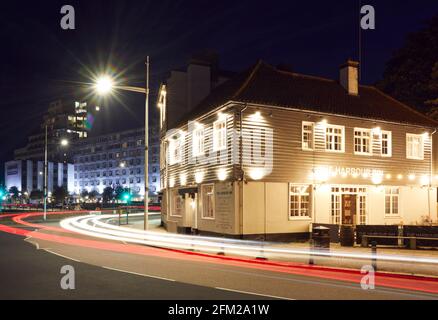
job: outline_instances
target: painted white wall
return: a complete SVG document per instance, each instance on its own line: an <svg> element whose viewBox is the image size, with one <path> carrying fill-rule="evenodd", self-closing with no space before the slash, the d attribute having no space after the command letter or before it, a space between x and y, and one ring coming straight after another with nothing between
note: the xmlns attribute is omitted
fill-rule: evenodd
<svg viewBox="0 0 438 320"><path fill-rule="evenodd" d="M331 223L331 186L326 184L320 185L315 185L313 190L314 194L313 193L312 212L312 221L316 223L324 223L328 224Z"/></svg>
<svg viewBox="0 0 438 320"><path fill-rule="evenodd" d="M308 232L311 221L311 218L297 218L289 219L289 187L288 183L265 183L265 208L267 223L266 222L267 229L267 233L293 233Z"/></svg>
<svg viewBox="0 0 438 320"><path fill-rule="evenodd" d="M276 233L291 233L308 232L311 221L311 219L307 218L289 219L288 188L288 183L282 183L248 182L244 187L243 198L244 196L243 207L243 226L244 234L261 234L266 232L271 234Z"/></svg>

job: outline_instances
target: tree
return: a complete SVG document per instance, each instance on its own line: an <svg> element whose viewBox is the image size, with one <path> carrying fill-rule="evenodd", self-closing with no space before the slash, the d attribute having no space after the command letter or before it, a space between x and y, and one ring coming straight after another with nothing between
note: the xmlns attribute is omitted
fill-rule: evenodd
<svg viewBox="0 0 438 320"><path fill-rule="evenodd" d="M399 100L424 112L428 112L434 106L438 106L438 14L429 21L424 29L412 34L408 35L404 46L395 52L391 59L387 62L383 78L377 85L380 89Z"/></svg>
<svg viewBox="0 0 438 320"><path fill-rule="evenodd" d="M96 199L99 195L99 193L95 190L91 190L93 191L89 192L89 198L92 200L96 200Z"/></svg>
<svg viewBox="0 0 438 320"><path fill-rule="evenodd" d="M89 196L89 192L87 190L83 190L81 193L81 197L84 198L88 197Z"/></svg>
<svg viewBox="0 0 438 320"><path fill-rule="evenodd" d="M57 186L53 189L52 196L57 204L62 203L60 204L64 204L65 199L67 198L69 194L68 193L67 188L64 186L61 187Z"/></svg>
<svg viewBox="0 0 438 320"><path fill-rule="evenodd" d="M17 200L19 195L19 191L17 187L15 186L11 186L13 187L10 187L8 192L9 192L10 195L13 200Z"/></svg>
<svg viewBox="0 0 438 320"><path fill-rule="evenodd" d="M106 203L107 203L113 200L114 198L114 189L111 187L105 187L102 194L103 202Z"/></svg>

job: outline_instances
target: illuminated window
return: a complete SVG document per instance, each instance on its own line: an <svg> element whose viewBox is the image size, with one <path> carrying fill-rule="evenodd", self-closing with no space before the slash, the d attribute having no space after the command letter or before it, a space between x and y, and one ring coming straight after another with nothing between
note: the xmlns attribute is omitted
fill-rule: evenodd
<svg viewBox="0 0 438 320"><path fill-rule="evenodd" d="M209 184L207 185L203 185L201 189L202 195L202 218L205 219L214 219L215 217L215 213L214 190L214 186L213 184Z"/></svg>
<svg viewBox="0 0 438 320"><path fill-rule="evenodd" d="M297 185L289 184L289 218L310 217L310 205L311 185Z"/></svg>
<svg viewBox="0 0 438 320"><path fill-rule="evenodd" d="M213 127L213 151L218 151L226 149L227 145L227 140L226 119L221 119L214 122Z"/></svg>
<svg viewBox="0 0 438 320"><path fill-rule="evenodd" d="M399 214L399 188L395 187L389 187L385 188L385 215L390 216L398 216Z"/></svg>
<svg viewBox="0 0 438 320"><path fill-rule="evenodd" d="M392 133L389 131L382 131L381 138L381 155L385 157L391 157L392 155Z"/></svg>
<svg viewBox="0 0 438 320"><path fill-rule="evenodd" d="M369 129L365 129L355 128L354 131L354 153L357 154L367 155L371 155L371 130Z"/></svg>
<svg viewBox="0 0 438 320"><path fill-rule="evenodd" d="M423 160L424 158L423 136L418 134L409 134L409 132L406 136L406 154L408 159L412 159Z"/></svg>
<svg viewBox="0 0 438 320"><path fill-rule="evenodd" d="M181 137L176 139L171 139L169 143L169 164L172 165L178 163L180 163L182 159L182 139Z"/></svg>
<svg viewBox="0 0 438 320"><path fill-rule="evenodd" d="M326 151L335 152L344 152L344 126L326 125Z"/></svg>
<svg viewBox="0 0 438 320"><path fill-rule="evenodd" d="M310 122L303 122L302 125L302 149L305 150L313 150L314 148L314 124Z"/></svg>
<svg viewBox="0 0 438 320"><path fill-rule="evenodd" d="M196 128L193 132L193 156L198 156L204 154L204 129L202 128Z"/></svg>

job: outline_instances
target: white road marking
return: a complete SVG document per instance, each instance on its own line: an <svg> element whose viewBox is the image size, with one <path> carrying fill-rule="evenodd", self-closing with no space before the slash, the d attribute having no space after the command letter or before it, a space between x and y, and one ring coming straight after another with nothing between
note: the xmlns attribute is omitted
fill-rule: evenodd
<svg viewBox="0 0 438 320"><path fill-rule="evenodd" d="M29 236L30 237L28 237L23 240L35 246L37 250L40 250L39 243L37 242L35 242L29 239L33 238Z"/></svg>
<svg viewBox="0 0 438 320"><path fill-rule="evenodd" d="M46 248L42 250L46 250L45 251L50 253L61 257L67 259L72 260L76 262L81 262L81 261L67 256L60 254Z"/></svg>
<svg viewBox="0 0 438 320"><path fill-rule="evenodd" d="M150 275L144 274L139 273L125 270L115 268L104 266L101 267L103 268L114 271L122 272L131 274L140 276L154 278L156 279L170 281L174 282L177 280L162 277Z"/></svg>
<svg viewBox="0 0 438 320"><path fill-rule="evenodd" d="M216 289L228 291L245 294L247 294L259 296L273 298L277 299L290 300L296 300L296 299L284 297L271 295L255 293L254 292L250 292L237 290L226 288L219 287L215 287Z"/></svg>

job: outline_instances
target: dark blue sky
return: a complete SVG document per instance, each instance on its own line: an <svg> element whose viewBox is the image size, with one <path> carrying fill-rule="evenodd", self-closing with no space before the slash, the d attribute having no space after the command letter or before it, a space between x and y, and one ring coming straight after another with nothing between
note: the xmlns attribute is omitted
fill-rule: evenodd
<svg viewBox="0 0 438 320"><path fill-rule="evenodd" d="M12 157L12 150L23 145L28 134L39 125L42 114L51 100L76 92L68 81L87 81L88 70L97 72L110 65L117 71L125 70L125 81L135 85L143 85L143 60L148 53L151 57L152 85L156 86L167 70L183 66L191 54L204 48L210 48L219 52L222 68L238 71L261 59L273 64L288 63L298 72L337 78L339 65L348 58L357 58L358 42L359 0L318 1L314 0L252 1L169 0L151 1L111 1L89 0L62 2L64 1L0 1L0 106L1 110L0 125L1 142L0 163ZM362 4L374 5L376 12L376 30L363 32L363 59L362 82L371 84L380 79L385 64L393 51L401 46L406 35L422 28L424 22L438 12L438 0L389 0L371 1L361 0ZM96 124L107 128L137 127L142 124L143 101L141 96L122 95L123 105L112 101ZM73 5L76 11L76 30L65 31L60 28L60 8L65 4Z"/></svg>

